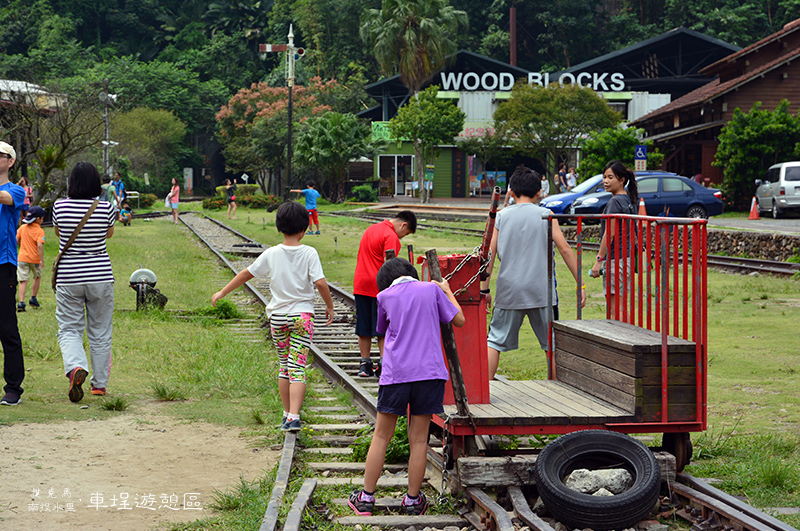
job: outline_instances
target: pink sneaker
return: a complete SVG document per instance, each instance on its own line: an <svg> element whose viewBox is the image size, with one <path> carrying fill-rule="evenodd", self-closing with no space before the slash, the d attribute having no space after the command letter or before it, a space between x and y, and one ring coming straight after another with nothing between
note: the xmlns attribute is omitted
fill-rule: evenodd
<svg viewBox="0 0 800 531"><path fill-rule="evenodd" d="M91 394L94 395L105 396L106 394L106 388L97 388L93 386L91 388Z"/></svg>

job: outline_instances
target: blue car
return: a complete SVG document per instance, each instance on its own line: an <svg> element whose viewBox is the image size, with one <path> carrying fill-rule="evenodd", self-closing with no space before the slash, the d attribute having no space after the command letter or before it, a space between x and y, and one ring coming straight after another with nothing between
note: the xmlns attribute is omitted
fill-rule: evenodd
<svg viewBox="0 0 800 531"><path fill-rule="evenodd" d="M577 185L571 191L548 196L540 202L540 206L549 209L555 214L565 214L576 199L588 193L603 192L604 190L602 183L602 174L598 174Z"/></svg>
<svg viewBox="0 0 800 531"><path fill-rule="evenodd" d="M647 216L656 216L668 210L671 215L678 217L699 218L706 219L710 216L720 215L723 211L723 205L720 191L712 188L706 188L690 179L673 173L665 172L641 172L636 174L639 198L644 199ZM568 213L578 215L598 214L602 213L611 197L611 192L604 192L585 195L574 201ZM639 205L635 205L637 212Z"/></svg>

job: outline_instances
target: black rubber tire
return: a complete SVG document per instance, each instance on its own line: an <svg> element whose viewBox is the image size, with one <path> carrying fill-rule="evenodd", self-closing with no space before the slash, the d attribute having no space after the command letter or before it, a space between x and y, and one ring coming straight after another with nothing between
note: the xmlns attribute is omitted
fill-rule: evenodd
<svg viewBox="0 0 800 531"><path fill-rule="evenodd" d="M688 208L686 213L686 217L689 218L707 219L708 217L706 209L700 205L693 205Z"/></svg>
<svg viewBox="0 0 800 531"><path fill-rule="evenodd" d="M777 202L773 201L771 212L773 219L779 219L783 217L783 211L778 207Z"/></svg>
<svg viewBox="0 0 800 531"><path fill-rule="evenodd" d="M537 458L535 468L535 477L539 495L550 513L560 522L572 528L589 528L598 531L628 528L649 515L657 503L660 490L660 469L652 452L640 442L626 435L615 432L600 430L584 430L564 435L547 445ZM597 497L575 491L566 487L563 481L572 471L579 468L595 469L610 468L625 468L633 477L634 483L630 489L615 496Z"/></svg>

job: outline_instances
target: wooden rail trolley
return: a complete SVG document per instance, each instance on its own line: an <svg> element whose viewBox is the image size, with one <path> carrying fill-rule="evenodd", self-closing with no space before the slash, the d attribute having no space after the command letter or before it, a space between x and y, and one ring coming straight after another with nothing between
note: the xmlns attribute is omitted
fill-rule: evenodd
<svg viewBox="0 0 800 531"><path fill-rule="evenodd" d="M438 257L442 273L447 278L469 321L480 325L455 330L468 405L468 414L458 414L452 392L447 389L445 413L434 417L434 423L444 431L446 465L452 467L457 456L476 454L476 436L562 434L590 428L629 433L663 433L663 449L675 455L677 471L681 471L692 455L689 433L707 429L707 302L706 221L698 219L649 217L628 215L596 215L594 221L605 218L608 232L622 225L622 236L615 239L617 258L627 245L633 251L630 265L624 260L615 259L614 275L605 275L606 287L615 286L620 297L615 313L602 320L583 320L579 302L576 320L550 320L547 356L548 380L520 381L488 380L485 319L486 301L474 279L481 274L481 252L472 255ZM578 271L583 269L582 229L588 217L572 217L577 223L577 245ZM571 283L559 278L565 293L573 293ZM491 237L494 217L492 212L484 240ZM552 254L547 273L552 277L554 269ZM549 299L556 300L551 286ZM551 216L563 220L571 216Z"/></svg>

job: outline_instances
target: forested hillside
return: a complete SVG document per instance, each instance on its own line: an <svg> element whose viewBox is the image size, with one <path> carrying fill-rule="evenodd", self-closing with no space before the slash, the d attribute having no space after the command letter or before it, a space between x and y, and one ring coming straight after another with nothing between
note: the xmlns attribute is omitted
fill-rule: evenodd
<svg viewBox="0 0 800 531"><path fill-rule="evenodd" d="M297 83L304 84L317 75L324 81L334 79L349 91L335 110L355 112L373 104L359 89L382 76L372 50L358 37L365 11L382 7L379 0L7 0L0 3L0 79L29 81L70 95L79 90L96 95L106 89L119 96L114 111L117 130L144 130L142 124L156 119L170 121L170 116L148 116L141 112L120 116L138 107L173 113L175 122L164 126L175 133L147 149L169 155L154 170L163 178L198 160L198 144L213 136L216 114L239 89L263 80L272 87L284 84L282 54L258 54L258 43L285 43L289 23L294 25L295 43L309 50L298 64ZM468 30L457 35L457 46L507 62L509 57L509 7L517 8L518 65L532 71L551 71L576 64L680 26L684 26L743 47L781 28L785 23L800 16L800 0L451 0L452 6L468 15ZM131 161L147 161L149 156L140 145L121 145L117 155ZM177 141L179 132L188 133Z"/></svg>

